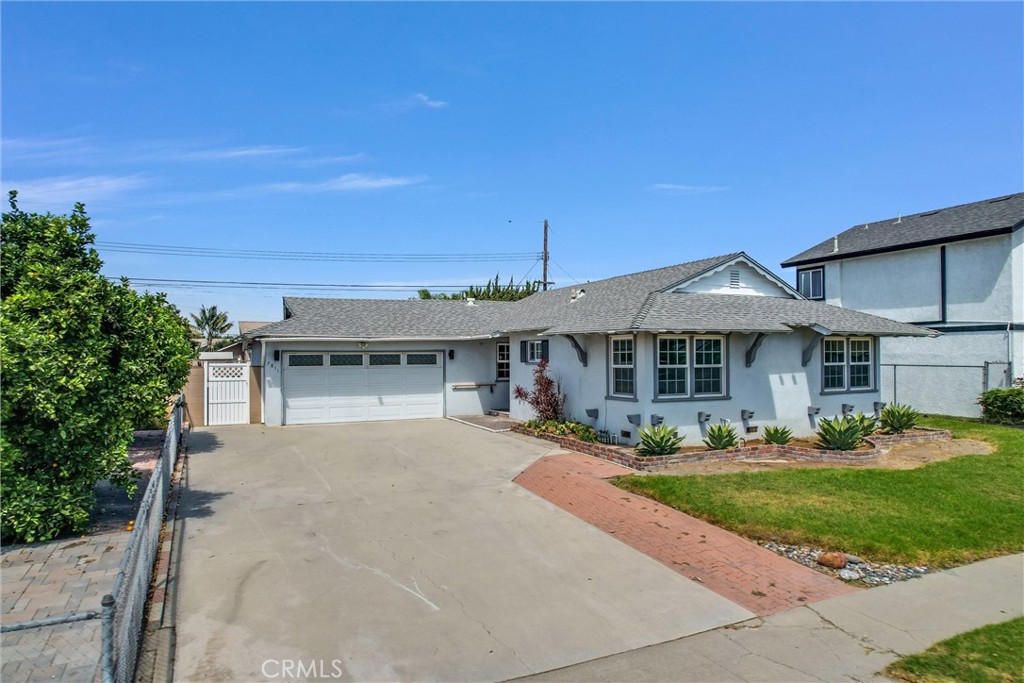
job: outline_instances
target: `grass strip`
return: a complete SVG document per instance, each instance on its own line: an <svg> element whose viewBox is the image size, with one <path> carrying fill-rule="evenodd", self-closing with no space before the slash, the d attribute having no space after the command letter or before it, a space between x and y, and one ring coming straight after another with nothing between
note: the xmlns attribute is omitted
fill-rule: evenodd
<svg viewBox="0 0 1024 683"><path fill-rule="evenodd" d="M888 676L916 683L936 683L954 681L965 683L1018 683L1024 680L1024 617L997 624L990 625L958 635L935 644L923 652L905 657L889 665L883 673Z"/></svg>

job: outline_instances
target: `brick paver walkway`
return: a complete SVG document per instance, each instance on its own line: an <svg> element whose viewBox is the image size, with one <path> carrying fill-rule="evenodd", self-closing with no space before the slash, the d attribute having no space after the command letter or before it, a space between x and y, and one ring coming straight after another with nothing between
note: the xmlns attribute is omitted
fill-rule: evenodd
<svg viewBox="0 0 1024 683"><path fill-rule="evenodd" d="M110 591L130 536L126 522L134 517L138 501L159 456L163 439L163 432L140 432L128 455L134 466L143 473L139 495L132 501L119 491L111 510L100 523L101 532L88 536L35 544L3 546L0 576L2 580L2 614L0 620L4 626L79 613L101 613L101 597ZM67 681L93 681L101 652L100 618L86 620L3 633L0 642L3 662L0 677L4 682Z"/></svg>
<svg viewBox="0 0 1024 683"><path fill-rule="evenodd" d="M700 583L719 594L762 616L858 590L840 581L779 556L741 537L644 497L618 489L603 479L631 472L612 463L580 454L558 454L541 458L515 479L516 483L655 559L677 572Z"/></svg>

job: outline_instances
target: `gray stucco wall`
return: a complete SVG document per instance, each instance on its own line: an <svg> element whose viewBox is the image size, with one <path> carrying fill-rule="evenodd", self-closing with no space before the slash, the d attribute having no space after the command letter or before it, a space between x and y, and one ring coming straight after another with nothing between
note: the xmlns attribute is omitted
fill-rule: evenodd
<svg viewBox="0 0 1024 683"><path fill-rule="evenodd" d="M745 352L753 340L753 335L732 334L728 342L728 364L729 398L680 401L655 401L654 337L646 333L638 334L636 343L637 391L635 401L607 398L607 338L603 335L589 335L577 337L588 349L588 367L583 368L569 342L562 337L550 338L550 374L559 381L568 398L567 413L571 418L617 434L623 429L632 433L627 443L636 443L637 428L628 422L626 415L640 413L644 424L649 424L651 414L662 415L666 424L678 426L687 443L699 444L704 432L696 419L699 411L712 413L712 422L729 419L743 436L746 426L758 426L758 433L746 436L756 439L766 425L786 425L797 435L811 435L816 427L808 415L808 405L821 407L820 417L830 417L841 413L842 403L854 404L856 411L870 413L879 397L876 359L876 389L871 391L821 395L820 344L816 345L812 359L806 367L801 366L801 352L811 338L811 332L789 334L769 335L763 342L752 367L747 368L744 362ZM531 388L534 365L520 362L518 348L519 340L534 337L513 335L512 384ZM531 406L512 399L511 416L524 420L534 417ZM743 409L755 411L754 419L745 424L740 420ZM598 408L599 416L596 421L586 418L586 408Z"/></svg>
<svg viewBox="0 0 1024 683"><path fill-rule="evenodd" d="M933 321L940 319L940 259L938 246L866 257L852 258L825 264L825 285L826 303L878 315L905 322Z"/></svg>
<svg viewBox="0 0 1024 683"><path fill-rule="evenodd" d="M946 248L947 278L947 322L1010 322L1013 314L1013 272L1011 256L1012 234L948 244ZM1024 287L1024 281L1018 280L1018 287Z"/></svg>
<svg viewBox="0 0 1024 683"><path fill-rule="evenodd" d="M940 321L942 315L941 305L940 247L934 246L842 260L825 264L826 303L908 322ZM970 323L1022 321L1024 310L1024 245L1020 245L1022 230L1012 234L946 244L946 321Z"/></svg>
<svg viewBox="0 0 1024 683"><path fill-rule="evenodd" d="M274 342L266 345L262 360L264 371L264 420L267 425L281 425L283 421L283 405L281 391L282 362L273 360L275 350L288 351L442 351L444 360L444 399L446 416L486 414L490 410L508 409L508 382L495 382L496 368L496 340L391 342L369 342L367 348L361 350L355 342L310 341ZM496 386L469 389L455 388L455 384L496 384ZM455 352L452 360L447 357L450 350Z"/></svg>

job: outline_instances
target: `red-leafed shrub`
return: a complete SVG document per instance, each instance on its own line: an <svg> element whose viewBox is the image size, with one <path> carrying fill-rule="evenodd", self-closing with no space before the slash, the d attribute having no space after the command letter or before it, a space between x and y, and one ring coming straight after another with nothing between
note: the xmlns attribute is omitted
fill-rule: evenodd
<svg viewBox="0 0 1024 683"><path fill-rule="evenodd" d="M525 402L532 406L538 418L543 421L555 421L560 422L566 420L564 412L566 397L559 389L557 382L547 374L549 361L545 359L540 361L534 371L534 388L532 392L528 391L518 384L514 389L513 396L517 399Z"/></svg>

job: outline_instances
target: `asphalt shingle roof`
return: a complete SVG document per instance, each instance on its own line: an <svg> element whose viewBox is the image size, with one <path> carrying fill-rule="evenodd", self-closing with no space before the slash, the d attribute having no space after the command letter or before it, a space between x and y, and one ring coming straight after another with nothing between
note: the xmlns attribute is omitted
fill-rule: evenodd
<svg viewBox="0 0 1024 683"><path fill-rule="evenodd" d="M459 338L488 336L499 328L506 311L515 304L511 302L495 302L483 301L470 305L465 301L304 298L285 297L285 304L292 317L259 329L252 336L265 337L378 338Z"/></svg>
<svg viewBox="0 0 1024 683"><path fill-rule="evenodd" d="M789 267L876 253L1008 232L1024 223L1024 192L1011 195L854 226L838 234L838 251L834 250L834 238L830 237L817 245L786 260L780 265Z"/></svg>
<svg viewBox="0 0 1024 683"><path fill-rule="evenodd" d="M788 331L795 327L819 326L837 334L906 335L928 334L921 328L872 315L815 301L763 296L692 293L659 293L654 295L645 315L634 323L634 329L654 332L663 331L771 332Z"/></svg>
<svg viewBox="0 0 1024 683"><path fill-rule="evenodd" d="M273 324L274 321L239 321L238 323L239 333L243 335L247 334L267 325Z"/></svg>
<svg viewBox="0 0 1024 683"><path fill-rule="evenodd" d="M450 339L461 338L484 338L511 332L531 331L546 335L646 331L789 332L795 327L819 326L836 333L879 335L928 335L930 331L875 316L802 299L748 295L677 293L663 291L745 254L741 252L588 283L575 288L565 287L537 293L518 302L460 301L353 299L285 298L285 305L291 317L250 332L247 337L299 337L353 339L416 338ZM586 293L573 299L573 290L583 289Z"/></svg>

